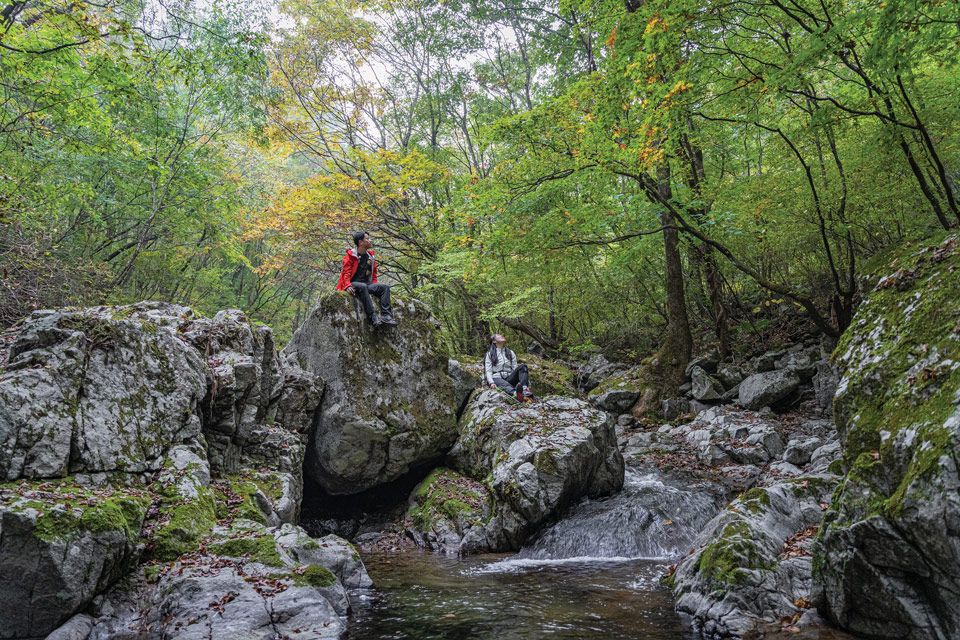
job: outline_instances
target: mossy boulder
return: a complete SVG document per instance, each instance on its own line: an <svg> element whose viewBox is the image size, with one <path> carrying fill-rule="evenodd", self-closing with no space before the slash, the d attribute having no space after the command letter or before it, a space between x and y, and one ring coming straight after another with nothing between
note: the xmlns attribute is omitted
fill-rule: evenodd
<svg viewBox="0 0 960 640"><path fill-rule="evenodd" d="M118 586L108 592L99 607L90 638L134 637L157 638L174 636L178 638L248 638L281 637L294 639L341 638L345 631L344 619L351 609L345 587L369 587L371 583L359 558L349 543L333 536L315 540L297 526L268 527L251 520L237 519L215 527L197 550L170 563L144 565L130 586Z"/></svg>
<svg viewBox="0 0 960 640"><path fill-rule="evenodd" d="M527 365L529 371L531 391L538 397L553 395L569 397L580 397L576 387L576 373L561 363L531 354L518 354L518 363Z"/></svg>
<svg viewBox="0 0 960 640"><path fill-rule="evenodd" d="M588 394L588 400L591 405L612 413L621 414L630 410L640 397L641 393L649 386L643 376L641 367L636 367L617 373L600 381Z"/></svg>
<svg viewBox="0 0 960 640"><path fill-rule="evenodd" d="M502 551L518 549L538 527L584 496L598 497L618 491L623 485L624 465L609 416L580 400L551 396L534 403L512 404L500 391L483 390L474 397L460 423L460 437L448 456L447 463L455 471L482 483L490 493L492 515L482 529L474 528L464 538L460 549Z"/></svg>
<svg viewBox="0 0 960 640"><path fill-rule="evenodd" d="M407 529L420 546L452 553L474 550L461 548L463 540L474 527L482 527L492 516L491 495L482 483L442 467L434 470L415 488L410 497L410 506L406 515ZM474 534L471 539L478 537Z"/></svg>
<svg viewBox="0 0 960 640"><path fill-rule="evenodd" d="M326 387L307 453L307 471L330 494L356 493L396 479L414 466L439 457L452 445L457 436L455 414L457 406L453 380L447 374L448 359L444 356L436 322L421 302L394 297L393 305L398 326L375 329L366 321L358 323L351 294L333 291L322 298L284 350L285 356L302 369L323 379Z"/></svg>
<svg viewBox="0 0 960 640"><path fill-rule="evenodd" d="M894 248L873 260L864 287L867 295L833 355L842 376L835 397L834 411L842 443L844 477L831 510L826 515L815 549L814 567L818 607L829 620L842 627L874 638L960 638L960 476L958 470L960 439L960 278L955 272L960 266L960 238L954 234L941 234L926 241Z"/></svg>
<svg viewBox="0 0 960 640"><path fill-rule="evenodd" d="M5 604L0 609L0 638L43 637L89 604L96 595L135 567L140 554L138 539L151 500L145 492L133 490L94 489L75 484L70 478L59 482L31 482L23 480L0 485L0 573L4 578L0 583L0 597Z"/></svg>
<svg viewBox="0 0 960 640"><path fill-rule="evenodd" d="M828 473L794 479L765 487L754 488L741 495L710 521L694 541L694 550L679 562L671 580L678 610L693 617L707 637L738 637L762 632L769 627L778 628L781 620L801 613L811 593L811 561L809 547L838 478Z"/></svg>

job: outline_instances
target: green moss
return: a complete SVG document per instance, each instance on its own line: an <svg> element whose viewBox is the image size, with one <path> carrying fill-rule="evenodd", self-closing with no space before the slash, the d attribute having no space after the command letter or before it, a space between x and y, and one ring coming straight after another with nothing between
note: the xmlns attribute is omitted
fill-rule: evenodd
<svg viewBox="0 0 960 640"><path fill-rule="evenodd" d="M842 475L843 471L842 460L838 459L830 463L827 469L829 472L835 475Z"/></svg>
<svg viewBox="0 0 960 640"><path fill-rule="evenodd" d="M328 569L320 565L313 564L307 566L302 576L297 576L311 586L318 587L329 587L334 585L337 581L335 575ZM298 582L295 579L295 584Z"/></svg>
<svg viewBox="0 0 960 640"><path fill-rule="evenodd" d="M773 568L774 562L764 558L753 539L753 533L743 520L734 520L726 525L717 540L707 545L700 553L695 569L712 581L723 584L740 584L747 578L749 570L769 570Z"/></svg>
<svg viewBox="0 0 960 640"><path fill-rule="evenodd" d="M836 418L843 434L843 467L851 470L844 484L849 490L839 492L847 517L856 519L878 513L895 520L899 518L912 487L936 475L941 457L957 450L956 435L943 425L957 409L953 399L960 386L960 370L944 363L960 361L960 309L955 302L960 298L960 279L949 274L960 267L960 246L953 244L957 237L942 232L922 243L889 250L869 263L871 291L858 311L852 328L842 336L833 359L846 370L844 384L836 400ZM912 442L906 450L896 450L898 438ZM869 501L862 499L864 493L872 494ZM915 432L908 439L904 430ZM872 470L876 462L881 469Z"/></svg>
<svg viewBox="0 0 960 640"><path fill-rule="evenodd" d="M742 507L753 513L759 513L770 506L770 497L766 490L756 487L746 492L742 497L741 501Z"/></svg>
<svg viewBox="0 0 960 640"><path fill-rule="evenodd" d="M408 512L415 527L422 531L429 530L437 520L445 518L456 524L460 517L479 520L482 509L481 505L488 499L485 492L479 484L445 468L437 468L420 485L414 499L415 503Z"/></svg>
<svg viewBox="0 0 960 640"><path fill-rule="evenodd" d="M195 550L199 545L201 539L208 536L216 522L216 508L212 494L207 489L201 489L198 499L190 501L179 499L173 502L161 498L160 505L161 517L152 542L150 557L160 561L171 561L184 554Z"/></svg>
<svg viewBox="0 0 960 640"><path fill-rule="evenodd" d="M518 355L518 362L527 365L529 372L531 389L536 396L556 395L574 397L579 396L575 383L576 373L563 365L543 358L528 354L526 355Z"/></svg>
<svg viewBox="0 0 960 640"><path fill-rule="evenodd" d="M237 537L215 542L208 545L208 552L217 555L238 558L246 557L253 561L270 566L283 566L284 562L277 549L276 541L270 534L251 532L246 532Z"/></svg>
<svg viewBox="0 0 960 640"><path fill-rule="evenodd" d="M162 566L158 564L152 564L144 567L143 574L144 572L144 579L149 583L154 583L158 582L162 571Z"/></svg>

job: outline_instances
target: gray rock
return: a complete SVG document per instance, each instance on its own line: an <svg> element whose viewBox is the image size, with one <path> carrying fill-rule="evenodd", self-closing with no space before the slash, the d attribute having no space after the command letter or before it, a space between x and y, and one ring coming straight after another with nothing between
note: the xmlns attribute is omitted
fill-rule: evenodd
<svg viewBox="0 0 960 640"><path fill-rule="evenodd" d="M606 414L579 400L553 396L536 403L514 406L506 404L501 394L485 389L475 397L461 422L460 438L448 456L448 463L458 472L483 483L491 502L491 518L470 531L461 530L462 549L467 552L516 550L536 531L538 526L580 498L607 495L621 489L624 476L623 458L617 446L612 422Z"/></svg>
<svg viewBox="0 0 960 640"><path fill-rule="evenodd" d="M448 359L447 373L454 383L454 391L458 411L462 411L461 407L465 406L471 393L482 385L482 378L478 373L466 368L458 360ZM459 420L459 413L457 417Z"/></svg>
<svg viewBox="0 0 960 640"><path fill-rule="evenodd" d="M744 491L754 486L761 474L761 470L757 466L751 465L739 465L735 466L727 466L721 468L720 480L724 485L736 490Z"/></svg>
<svg viewBox="0 0 960 640"><path fill-rule="evenodd" d="M107 593L97 612L98 618L90 636L90 640L103 640L134 637L155 640L173 636L179 638L243 638L252 640L279 636L300 639L341 637L345 630L343 617L350 611L345 586L366 587L371 584L359 558L349 543L333 536L313 540L301 528L290 525L277 529L263 527L250 521L237 520L229 528L219 527L214 530L205 551L171 565L157 565L156 583L136 582L131 589L118 586Z"/></svg>
<svg viewBox="0 0 960 640"><path fill-rule="evenodd" d="M801 439L791 440L783 454L783 460L794 465L805 465L810 461L812 453L823 444L819 437L809 437Z"/></svg>
<svg viewBox="0 0 960 640"><path fill-rule="evenodd" d="M578 389L584 393L588 393L596 387L605 379L625 370L627 367L619 363L611 363L601 354L596 354L577 369L576 384Z"/></svg>
<svg viewBox="0 0 960 640"><path fill-rule="evenodd" d="M691 400L689 403L690 409L690 413L697 415L712 408L714 406L697 400Z"/></svg>
<svg viewBox="0 0 960 640"><path fill-rule="evenodd" d="M672 420L683 414L690 412L690 403L688 400L681 398L670 398L662 400L662 409L663 417L667 420Z"/></svg>
<svg viewBox="0 0 960 640"><path fill-rule="evenodd" d="M714 352L710 352L696 357L689 362L685 368L685 375L689 380L692 376L695 367L699 367L709 374L717 370L720 359L718 353Z"/></svg>
<svg viewBox="0 0 960 640"><path fill-rule="evenodd" d="M775 368L791 371L795 373L804 381L811 379L817 371L817 363L819 356L819 347L812 348L793 352L789 352L785 355L775 364Z"/></svg>
<svg viewBox="0 0 960 640"><path fill-rule="evenodd" d="M674 574L674 594L678 611L691 615L696 625L708 637L748 636L770 624L779 624L781 618L803 613L794 602L811 594L811 559L806 550L812 542L810 534L796 546L797 553L782 555L781 551L787 539L819 525L823 513L820 503L829 501L836 477L812 476L749 490L709 522L694 542L695 551L680 561Z"/></svg>
<svg viewBox="0 0 960 640"><path fill-rule="evenodd" d="M756 410L786 400L797 391L801 382L799 377L795 372L779 370L751 375L740 384L739 391L739 404L746 408Z"/></svg>
<svg viewBox="0 0 960 640"><path fill-rule="evenodd" d="M736 384L721 395L720 400L721 404L729 404L738 401L739 395L740 384Z"/></svg>
<svg viewBox="0 0 960 640"><path fill-rule="evenodd" d="M708 374L705 370L698 366L694 366L690 374L692 386L692 394L694 399L701 401L710 401L719 400L724 392L722 384L717 380Z"/></svg>
<svg viewBox="0 0 960 640"><path fill-rule="evenodd" d="M746 372L740 367L729 363L725 363L719 365L714 377L721 382L725 389L729 390L735 387L746 378Z"/></svg>
<svg viewBox="0 0 960 640"><path fill-rule="evenodd" d="M632 414L625 413L618 416L617 421L617 426L624 428L628 428L632 426L636 423L636 420Z"/></svg>
<svg viewBox="0 0 960 640"><path fill-rule="evenodd" d="M83 614L76 614L60 627L47 636L45 640L85 640L89 635L94 625L94 620L91 616Z"/></svg>
<svg viewBox="0 0 960 640"><path fill-rule="evenodd" d="M526 348L526 353L540 357L544 357L546 351L543 345L536 341L532 341Z"/></svg>
<svg viewBox="0 0 960 640"><path fill-rule="evenodd" d="M139 318L139 309L178 317L190 310L172 305L142 305L71 312L36 312L26 322L12 346L6 368L0 374L0 477L11 481L20 477L57 478L73 473L157 470L168 444L199 437L202 426L194 411L206 391L205 366L194 350L180 340L174 327L153 325Z"/></svg>
<svg viewBox="0 0 960 640"><path fill-rule="evenodd" d="M840 443L837 440L823 445L817 449L812 453L808 468L810 472L821 473L826 472L833 462L840 459L842 454Z"/></svg>
<svg viewBox="0 0 960 640"><path fill-rule="evenodd" d="M766 372L774 370L776 362L787 352L783 350L776 351L769 351L751 360L753 370L759 373Z"/></svg>
<svg viewBox="0 0 960 640"><path fill-rule="evenodd" d="M393 305L399 326L376 331L368 324L358 325L350 295L341 291L325 295L283 351L304 370L321 377L327 386L307 455L307 471L330 494L353 494L395 479L414 466L439 457L457 438L455 415L457 406L453 381L447 374L448 360L440 355L442 351L434 319L420 302L396 298Z"/></svg>
<svg viewBox="0 0 960 640"><path fill-rule="evenodd" d="M85 501L83 493L65 494L55 498L52 491L27 490L24 496L5 491L0 504L0 574L7 578L0 582L0 598L17 606L0 606L0 638L42 637L53 631L90 603L95 595L134 568L139 557L138 536L148 505L141 499L131 498L120 501L106 501L94 496ZM93 502L83 506L80 501Z"/></svg>
<svg viewBox="0 0 960 640"><path fill-rule="evenodd" d="M833 400L839 381L839 375L837 369L826 360L821 360L816 363L816 373L813 377L812 381L817 404L829 415L833 410Z"/></svg>
<svg viewBox="0 0 960 640"><path fill-rule="evenodd" d="M682 395L686 394L692 390L692 382L685 382L678 387L678 393Z"/></svg>

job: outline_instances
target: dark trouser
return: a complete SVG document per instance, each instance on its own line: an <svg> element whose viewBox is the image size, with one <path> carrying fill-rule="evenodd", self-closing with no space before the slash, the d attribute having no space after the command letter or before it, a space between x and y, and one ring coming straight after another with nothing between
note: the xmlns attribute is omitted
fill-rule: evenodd
<svg viewBox="0 0 960 640"><path fill-rule="evenodd" d="M374 313L374 308L371 298L371 294L377 297L382 315L386 318L392 317L392 309L390 301L390 285L379 283L368 284L360 282L351 282L355 293L362 303L365 312L368 318L372 318Z"/></svg>
<svg viewBox="0 0 960 640"><path fill-rule="evenodd" d="M493 376L493 380L497 387L513 395L517 391L529 386L529 376L527 366L523 364L519 364L505 379L499 376Z"/></svg>

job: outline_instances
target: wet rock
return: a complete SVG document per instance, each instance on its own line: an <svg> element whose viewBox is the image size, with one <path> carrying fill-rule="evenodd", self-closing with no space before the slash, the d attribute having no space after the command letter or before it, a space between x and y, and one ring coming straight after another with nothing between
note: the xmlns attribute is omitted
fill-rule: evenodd
<svg viewBox="0 0 960 640"><path fill-rule="evenodd" d="M500 393L486 389L475 397L461 423L459 440L448 456L449 465L458 473L483 483L490 496L492 506L490 520L463 537L462 548L469 551L518 549L542 522L554 516L581 497L607 495L618 490L623 484L624 462L616 443L613 425L608 415L578 400L556 397L520 406L508 405Z"/></svg>
<svg viewBox="0 0 960 640"><path fill-rule="evenodd" d="M717 380L708 374L705 370L698 366L694 366L691 372L692 394L693 398L700 401L710 401L719 400L724 392L723 385Z"/></svg>
<svg viewBox="0 0 960 640"><path fill-rule="evenodd" d="M835 477L812 476L778 483L768 487L751 489L735 500L709 523L694 541L694 552L680 561L673 576L674 593L678 610L693 617L697 626L708 637L746 636L770 624L779 624L781 617L789 617L803 612L795 603L809 597L811 588L811 560L809 548L823 514L821 503L829 500L836 481Z"/></svg>
<svg viewBox="0 0 960 640"><path fill-rule="evenodd" d="M306 471L330 494L352 494L388 482L407 472L413 466L441 456L456 438L455 412L457 407L453 381L447 373L448 361L443 355L436 324L425 307L417 301L396 299L393 306L399 326L375 331L369 324L357 324L351 295L338 291L323 297L283 352L304 370L320 377L327 384L307 455Z"/></svg>
<svg viewBox="0 0 960 640"><path fill-rule="evenodd" d="M778 403L787 399L799 388L801 381L796 372L781 370L751 375L740 384L739 391L739 404L745 408L755 410Z"/></svg>
<svg viewBox="0 0 960 640"><path fill-rule="evenodd" d="M946 275L960 267L960 238L946 234L927 244L903 246L868 277L876 286L869 292L836 350L835 361L842 373L833 406L842 446L844 476L837 501L825 515L823 530L813 551L818 610L835 625L872 638L960 638L960 476L956 453L960 447L960 365L960 332L955 311L960 294L960 279Z"/></svg>

